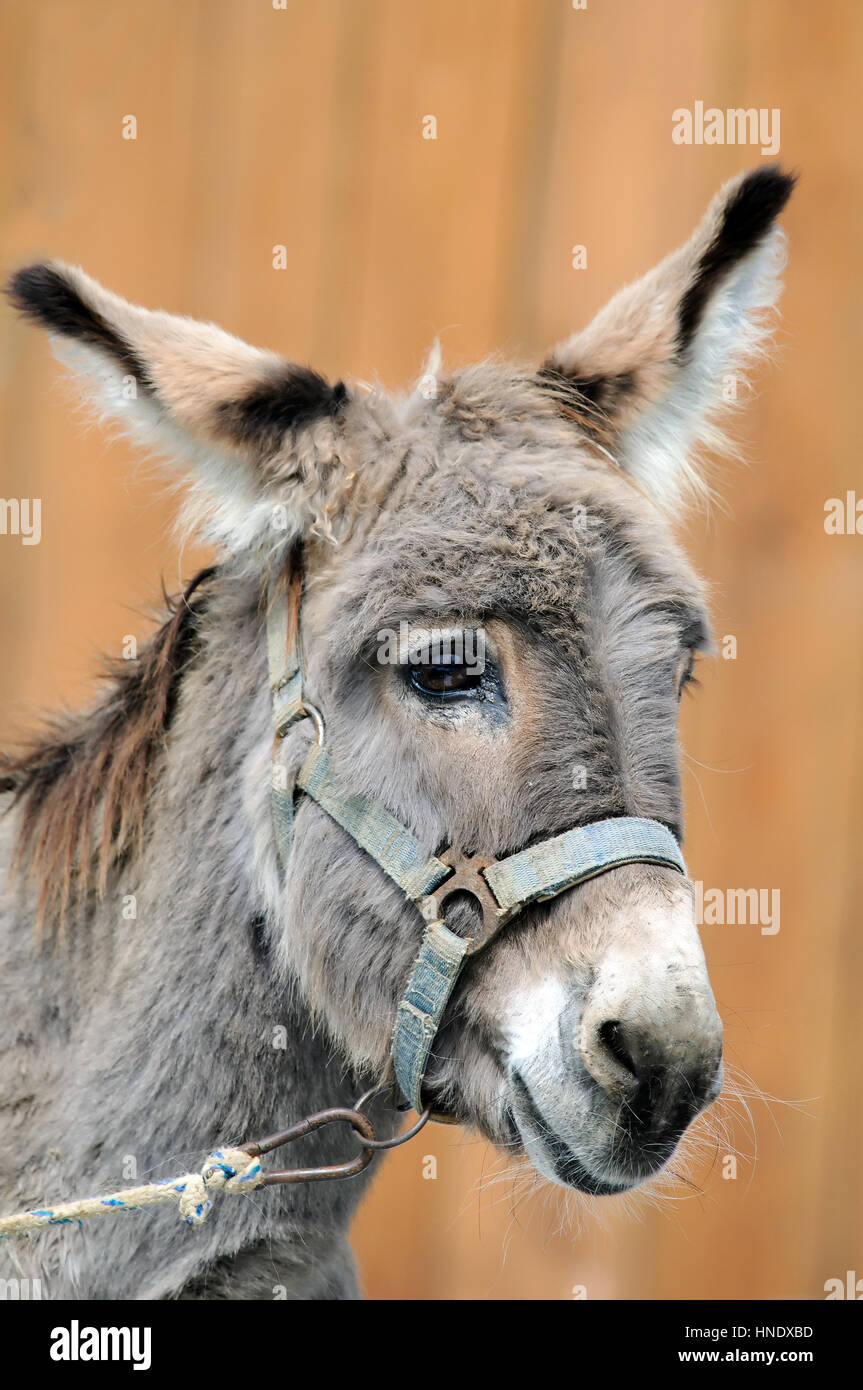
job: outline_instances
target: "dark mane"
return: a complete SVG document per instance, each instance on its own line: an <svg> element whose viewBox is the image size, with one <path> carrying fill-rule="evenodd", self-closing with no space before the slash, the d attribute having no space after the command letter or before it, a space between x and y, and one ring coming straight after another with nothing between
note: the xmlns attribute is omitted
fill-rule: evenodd
<svg viewBox="0 0 863 1390"><path fill-rule="evenodd" d="M134 661L110 660L104 674L111 684L103 700L90 711L57 717L18 754L0 752L0 778L22 810L15 864L39 885L38 927L48 915L61 930L70 906L81 898L93 884L103 893L110 868L142 845L155 763L170 724L181 676L199 648L199 622L207 601L204 587L217 570L213 567L202 570L179 597L164 596L168 616Z"/></svg>

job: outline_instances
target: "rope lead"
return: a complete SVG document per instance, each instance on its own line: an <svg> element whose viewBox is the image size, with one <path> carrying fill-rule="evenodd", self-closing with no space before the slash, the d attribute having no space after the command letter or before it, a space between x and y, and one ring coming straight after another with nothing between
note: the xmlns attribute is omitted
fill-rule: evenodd
<svg viewBox="0 0 863 1390"><path fill-rule="evenodd" d="M33 1209L0 1219L0 1238L28 1232L49 1226L79 1222L87 1218L120 1209L140 1209L172 1201L177 1202L180 1215L187 1224L199 1226L203 1224L212 1205L211 1194L220 1191L237 1194L253 1190L265 1181L259 1158L239 1148L225 1147L212 1153L199 1173L188 1173L176 1178L66 1203L50 1208Z"/></svg>

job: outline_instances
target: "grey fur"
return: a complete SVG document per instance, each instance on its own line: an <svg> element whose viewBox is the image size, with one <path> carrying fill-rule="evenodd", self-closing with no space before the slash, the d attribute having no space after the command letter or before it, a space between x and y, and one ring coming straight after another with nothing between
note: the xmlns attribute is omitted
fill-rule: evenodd
<svg viewBox="0 0 863 1390"><path fill-rule="evenodd" d="M299 806L290 875L281 879L269 813L271 727L262 608L268 573L301 535L307 576L302 615L308 695L325 713L330 753L353 788L380 800L432 850L446 843L500 856L581 822L639 814L682 828L676 725L678 673L688 651L708 644L704 594L658 509L558 410L554 395L528 372L488 362L439 380L436 398L345 397L338 418L303 424L233 498L220 495L220 534L234 536L200 622L200 651L178 682L177 703L154 773L143 850L112 865L106 891L75 902L63 937L33 938L34 887L13 875L3 907L0 966L6 997L2 1015L0 1200L7 1211L124 1184L124 1156L137 1160L136 1180L179 1172L216 1144L262 1135L322 1106L348 1102L386 1066L395 1010L418 947L421 919L370 859L311 801ZM658 1168L659 1132L678 1100L666 1090L641 1144L614 1149L626 1084L583 1032L595 1001L652 1000L687 1075L698 1078L697 1110L717 1093L720 1033L692 924L637 941L644 904L670 924L688 909L688 890L670 870L621 868L526 913L463 973L428 1074L431 1096L502 1147L536 1154L546 1124L599 1176L629 1187ZM329 1298L356 1296L356 1280L344 1233L369 1175L350 1182L271 1189L244 1200L221 1199L203 1229L184 1229L172 1209L111 1217L75 1230L63 1227L0 1248L1 1273L41 1276L48 1296L102 1298ZM507 691L506 707L489 719L481 702L467 702L442 720L408 688L398 670L374 662L378 631L404 620L428 627L483 624ZM156 382L200 450L191 422L213 421L219 382L195 400L165 372ZM532 990L560 991L563 1003L539 1045L524 1036L538 1023L518 1014ZM303 1143L302 1162L333 1162L351 1149L343 1131L328 1130ZM303 724L286 739L284 762L298 767L310 734ZM290 523L275 534L265 513L284 500ZM18 812L5 816L3 860L10 861ZM136 352L134 311L124 305L118 323ZM524 1083L538 1108L533 1118L518 1106ZM123 899L134 894L138 917L124 920ZM391 1133L392 1118L378 1105L378 1129ZM584 768L586 787L574 790L575 769ZM249 449L236 468L258 467Z"/></svg>

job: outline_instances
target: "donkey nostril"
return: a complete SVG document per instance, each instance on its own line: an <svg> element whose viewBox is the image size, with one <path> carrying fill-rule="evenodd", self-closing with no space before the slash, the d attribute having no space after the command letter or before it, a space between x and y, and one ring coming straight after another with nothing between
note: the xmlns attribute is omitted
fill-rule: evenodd
<svg viewBox="0 0 863 1390"><path fill-rule="evenodd" d="M619 1020L610 1020L601 1024L597 1030L598 1038L603 1046L620 1065L637 1080L639 1076L638 1067L627 1044L625 1029Z"/></svg>

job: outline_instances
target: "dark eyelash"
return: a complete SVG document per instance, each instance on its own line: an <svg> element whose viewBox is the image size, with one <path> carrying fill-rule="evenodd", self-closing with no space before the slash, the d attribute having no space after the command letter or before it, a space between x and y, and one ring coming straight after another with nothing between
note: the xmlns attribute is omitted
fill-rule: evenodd
<svg viewBox="0 0 863 1390"><path fill-rule="evenodd" d="M685 670L681 678L678 690L678 698L682 697L684 691L691 688L700 686L701 682L694 673L698 662L698 655L695 651L690 654L689 665Z"/></svg>
<svg viewBox="0 0 863 1390"><path fill-rule="evenodd" d="M463 663L413 663L407 667L407 679L416 692L425 698L446 700L470 695L481 686L481 672L476 672ZM446 685L448 674L455 683L450 686ZM457 683L461 677L462 683ZM436 686L435 681L441 682Z"/></svg>
<svg viewBox="0 0 863 1390"><path fill-rule="evenodd" d="M698 652L691 652L689 655L689 663L680 683L681 690L687 688L687 685L700 685L699 677L694 673L698 668Z"/></svg>

